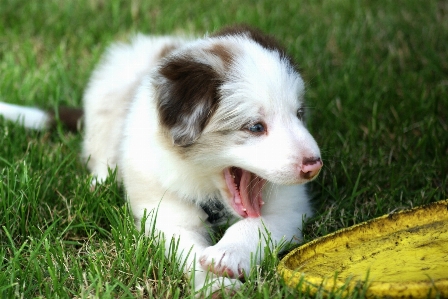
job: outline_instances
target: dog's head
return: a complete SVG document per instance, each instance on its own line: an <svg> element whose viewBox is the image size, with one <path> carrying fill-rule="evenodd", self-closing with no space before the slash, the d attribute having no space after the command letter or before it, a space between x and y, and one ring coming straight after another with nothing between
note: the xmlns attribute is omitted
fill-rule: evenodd
<svg viewBox="0 0 448 299"><path fill-rule="evenodd" d="M166 57L159 68L156 83L158 112L161 125L180 153L198 165L203 165L205 174L211 169L219 174L224 186L220 192L228 198L235 211L242 217L255 217L259 215L262 202L261 190L266 180L276 184L296 184L305 183L315 178L322 167L319 149L315 141L304 125L304 108L303 104L304 82L296 70L291 59L275 40L255 30L245 27L234 27L222 31L214 36L201 40Z"/></svg>

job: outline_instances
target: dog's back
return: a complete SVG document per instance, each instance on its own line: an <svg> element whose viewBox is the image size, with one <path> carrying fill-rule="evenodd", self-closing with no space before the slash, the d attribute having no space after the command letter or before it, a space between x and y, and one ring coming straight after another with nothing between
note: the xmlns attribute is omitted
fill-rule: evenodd
<svg viewBox="0 0 448 299"><path fill-rule="evenodd" d="M118 43L111 46L93 73L83 97L83 104L85 111L84 121L85 125L85 136L83 146L83 157L88 163L89 170L96 175L98 181L104 180L108 174L108 167L113 169L117 165L124 124L130 103L135 95L136 90L144 76L149 74L164 57L186 41L182 39L171 37L156 37L136 35L130 44Z"/></svg>

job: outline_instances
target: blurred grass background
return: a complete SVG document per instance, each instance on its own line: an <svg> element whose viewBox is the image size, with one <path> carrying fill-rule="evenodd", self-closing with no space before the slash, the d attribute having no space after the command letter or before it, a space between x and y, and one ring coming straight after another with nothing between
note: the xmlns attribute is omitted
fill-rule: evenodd
<svg viewBox="0 0 448 299"><path fill-rule="evenodd" d="M90 73L108 44L115 40L126 41L133 33L203 35L228 24L239 23L251 24L274 36L284 44L302 71L307 84L308 126L321 147L325 166L320 177L309 186L317 212L304 229L305 241L390 212L448 198L448 1L388 0L326 0L268 1L263 0L187 1L52 0L40 1L3 0L0 4L0 101L51 108L60 105L79 106ZM135 230L120 187L112 179L93 192L89 191L90 177L78 157L81 137L61 130L40 133L25 130L16 124L0 120L0 294L2 298L127 298L173 298L190 296L187 283L173 261L164 260L164 249ZM249 277L245 286L236 296L243 298L295 298L301 294L284 286L274 269L279 259L273 252ZM357 293L351 297L363 297Z"/></svg>

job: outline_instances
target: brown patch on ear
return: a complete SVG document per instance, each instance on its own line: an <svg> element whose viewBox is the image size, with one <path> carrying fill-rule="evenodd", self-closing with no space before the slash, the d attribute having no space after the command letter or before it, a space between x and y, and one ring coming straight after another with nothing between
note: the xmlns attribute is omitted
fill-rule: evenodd
<svg viewBox="0 0 448 299"><path fill-rule="evenodd" d="M217 37L222 36L232 36L244 35L248 37L260 45L264 48L273 51L278 52L282 58L286 59L290 64L291 66L295 67L295 64L291 56L287 54L285 49L275 38L271 36L266 34L259 30L250 26L243 24L239 24L241 25L236 25L225 27L212 35Z"/></svg>
<svg viewBox="0 0 448 299"><path fill-rule="evenodd" d="M56 125L56 120L59 120L68 130L73 132L80 131L81 127L81 123L83 115L84 114L82 109L78 108L63 107L59 107L56 114L54 111L49 111L48 114L50 116L49 127L53 129Z"/></svg>
<svg viewBox="0 0 448 299"><path fill-rule="evenodd" d="M219 58L223 61L224 67L227 71L229 69L233 61L233 57L232 53L228 50L228 48L221 44L217 43L218 44L214 44L209 51L211 53L216 56L221 57Z"/></svg>
<svg viewBox="0 0 448 299"><path fill-rule="evenodd" d="M159 73L165 79L155 86L158 93L157 100L160 122L171 134L174 144L180 146L188 146L194 143L198 138L216 109L219 101L219 96L218 87L222 84L222 80L218 73L209 65L201 62L195 61L193 57L185 55L173 57L160 66Z"/></svg>
<svg viewBox="0 0 448 299"><path fill-rule="evenodd" d="M165 58L167 56L173 51L177 48L178 48L177 46L173 44L169 44L162 48L159 55L159 59Z"/></svg>

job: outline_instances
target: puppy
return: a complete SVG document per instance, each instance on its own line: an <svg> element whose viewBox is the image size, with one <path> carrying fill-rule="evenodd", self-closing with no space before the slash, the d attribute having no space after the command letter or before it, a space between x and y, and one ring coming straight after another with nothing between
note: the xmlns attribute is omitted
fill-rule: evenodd
<svg viewBox="0 0 448 299"><path fill-rule="evenodd" d="M123 182L129 203L139 229L145 213L155 216L155 229L164 234L167 247L173 238L178 241L177 257L185 261L183 270L191 277L195 290L210 294L223 287L238 289L243 274L250 272L251 263L259 264L264 256L263 246L276 246L285 241L299 242L303 218L312 214L304 184L316 177L323 166L318 145L304 126L304 82L294 66L293 60L275 40L252 28L239 26L226 28L213 35L195 41L186 38L137 35L130 44L116 44L111 47L91 77L83 98L85 129L82 155L98 184L108 176L108 168L118 167L118 178ZM0 104L1 114L12 119L23 117L25 125L35 128L46 128L52 116L38 109L30 110L8 104ZM211 244L208 231L215 223L231 223L219 243ZM152 224L146 223L147 234L151 231Z"/></svg>

